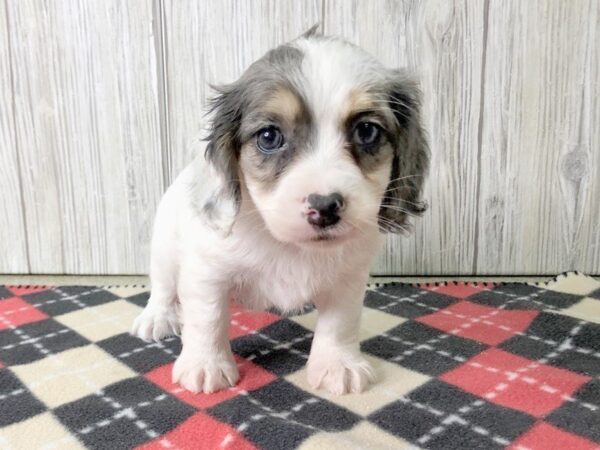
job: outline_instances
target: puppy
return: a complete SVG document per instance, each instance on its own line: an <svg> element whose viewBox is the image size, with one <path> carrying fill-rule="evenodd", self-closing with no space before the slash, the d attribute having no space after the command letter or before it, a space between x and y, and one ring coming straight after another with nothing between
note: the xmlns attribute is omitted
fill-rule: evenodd
<svg viewBox="0 0 600 450"><path fill-rule="evenodd" d="M373 379L373 371L359 351L358 327L370 264L383 241L384 233L405 230L409 216L423 213L420 193L428 162L428 148L420 123L418 86L404 71L387 69L368 53L342 39L317 35L313 29L290 43L273 49L250 66L238 81L220 88L211 105L211 128L205 153L198 155L169 188L159 204L152 243L151 274L152 291L147 306L133 324L132 333L147 341L181 332L183 348L173 367L172 379L189 391L210 393L235 385L239 377L228 339L228 308L232 298L252 308L274 307L284 311L297 311L307 303L314 303L319 315L306 369L310 385L338 394L362 391Z"/></svg>

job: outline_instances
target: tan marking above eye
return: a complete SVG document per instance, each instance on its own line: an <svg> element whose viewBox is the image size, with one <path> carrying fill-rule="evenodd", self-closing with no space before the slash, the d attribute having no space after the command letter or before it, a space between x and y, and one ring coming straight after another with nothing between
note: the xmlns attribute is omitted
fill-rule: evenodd
<svg viewBox="0 0 600 450"><path fill-rule="evenodd" d="M374 109L376 106L376 100L373 95L363 90L354 89L350 93L348 99L348 105L347 103L345 118L350 117L356 111L361 111Z"/></svg>
<svg viewBox="0 0 600 450"><path fill-rule="evenodd" d="M341 129L347 129L359 115L366 114L369 120L375 122L383 128L387 129L389 125L393 120L392 113L376 95L361 89L355 89L349 94L347 102L341 115Z"/></svg>
<svg viewBox="0 0 600 450"><path fill-rule="evenodd" d="M302 104L298 96L289 89L279 88L273 93L271 95L269 99L261 109L266 114L276 115L286 122L286 125L293 127L302 113Z"/></svg>
<svg viewBox="0 0 600 450"><path fill-rule="evenodd" d="M365 91L354 89L349 95L348 100L341 114L341 128L345 129L349 127L357 116L365 113L366 112L373 112L373 118L378 117L383 118L383 113L376 112L381 109L377 104L376 98L371 94ZM375 120L375 122L382 124L381 120Z"/></svg>

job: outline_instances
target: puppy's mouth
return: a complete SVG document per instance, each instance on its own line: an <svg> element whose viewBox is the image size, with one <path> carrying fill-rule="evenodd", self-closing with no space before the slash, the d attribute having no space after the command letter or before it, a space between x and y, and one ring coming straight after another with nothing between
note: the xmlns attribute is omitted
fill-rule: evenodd
<svg viewBox="0 0 600 450"><path fill-rule="evenodd" d="M309 240L313 242L334 241L340 238L338 236L326 234L321 234L309 239Z"/></svg>
<svg viewBox="0 0 600 450"><path fill-rule="evenodd" d="M343 226L336 226L329 229L316 231L315 234L301 241L306 244L311 245L327 246L336 245L345 241L350 238L351 234L351 230L347 227Z"/></svg>

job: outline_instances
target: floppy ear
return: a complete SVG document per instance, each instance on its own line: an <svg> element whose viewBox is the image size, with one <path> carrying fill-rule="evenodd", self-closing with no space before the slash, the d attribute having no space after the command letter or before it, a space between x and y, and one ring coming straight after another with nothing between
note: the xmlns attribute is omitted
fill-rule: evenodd
<svg viewBox="0 0 600 450"><path fill-rule="evenodd" d="M218 94L210 101L209 113L211 114L210 131L206 139L208 142L205 153L205 157L210 166L210 172L208 176L214 179L206 180L215 186L211 193L205 197L200 209L209 225L225 234L229 234L240 208L241 198L241 190L238 169L238 161L240 149L239 130L242 117L242 99L239 86L235 83L226 86L216 87L212 86Z"/></svg>
<svg viewBox="0 0 600 450"><path fill-rule="evenodd" d="M390 181L385 192L379 216L385 219L380 221L380 228L385 231L395 233L407 230L409 216L421 215L427 208L426 202L421 201L421 194L425 176L429 165L429 150L425 134L422 127L420 114L421 106L421 97L418 84L402 71L392 71L386 93L389 106L395 118L397 128L395 142L393 142L394 150Z"/></svg>

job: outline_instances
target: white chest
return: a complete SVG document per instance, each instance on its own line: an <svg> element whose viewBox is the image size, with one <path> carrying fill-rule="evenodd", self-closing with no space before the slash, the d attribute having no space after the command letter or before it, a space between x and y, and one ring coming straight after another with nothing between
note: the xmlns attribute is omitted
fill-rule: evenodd
<svg viewBox="0 0 600 450"><path fill-rule="evenodd" d="M300 308L305 304L313 301L315 294L332 285L340 269L339 257L307 255L291 252L279 252L278 254L264 257L250 265L241 268L234 278L235 300L255 309L263 309L274 306L282 310L291 310Z"/></svg>

